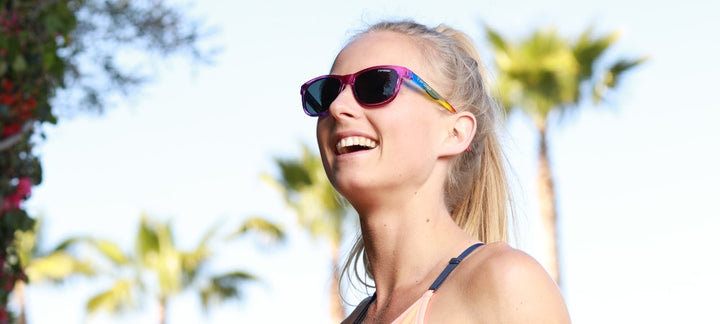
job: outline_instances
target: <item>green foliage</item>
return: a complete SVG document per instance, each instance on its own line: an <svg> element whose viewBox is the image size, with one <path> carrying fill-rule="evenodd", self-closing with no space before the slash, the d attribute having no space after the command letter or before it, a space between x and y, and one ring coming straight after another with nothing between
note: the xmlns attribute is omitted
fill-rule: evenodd
<svg viewBox="0 0 720 324"><path fill-rule="evenodd" d="M132 289L135 283L130 280L118 280L108 289L92 297L87 303L86 309L91 313L103 311L114 313L118 313L134 307L135 305L132 295Z"/></svg>
<svg viewBox="0 0 720 324"><path fill-rule="evenodd" d="M497 92L506 110L520 109L532 118L537 126L544 128L549 114L554 110L562 114L565 110L578 107L585 98L592 97L595 103L602 101L607 95L606 90L615 88L621 75L643 62L646 58L632 59L622 59L610 64L610 68L605 68L601 65L603 56L618 38L618 33L614 32L605 35L595 36L592 28L588 28L574 41L560 37L554 29L539 30L517 43L507 41L496 31L486 26L486 34L494 50L498 74ZM586 93L583 89L592 89L592 93Z"/></svg>
<svg viewBox="0 0 720 324"><path fill-rule="evenodd" d="M295 212L299 225L314 238L319 238L327 241L330 246L330 259L332 265L333 281L328 292L332 308L338 312L330 311L335 320L340 321L345 317L342 301L338 297L339 277L339 248L344 236L343 224L348 221L351 210L347 201L338 194L326 177L321 157L312 153L307 146L303 144L301 156L295 159L276 159L276 164L281 174L277 179L267 174L262 174L262 179L277 189L282 195L287 206Z"/></svg>
<svg viewBox="0 0 720 324"><path fill-rule="evenodd" d="M32 284L48 281L55 283L62 282L75 275L110 277L115 283L90 298L86 306L89 313L103 312L117 313L131 310L142 304L141 298L149 297L162 303L186 290L196 290L200 295L204 310L223 301L241 297L240 284L259 279L250 273L236 270L218 274L208 274L206 268L214 254L210 245L218 236L219 223L206 231L194 249L181 251L174 242L170 224L156 221L144 215L138 225L134 253L126 253L115 243L105 239L83 236L68 238L46 253L40 253L37 247L41 234L39 222L29 231L16 231L17 254ZM244 221L235 233L224 237L234 239L253 233L259 233L269 238L271 242L278 242L284 239L286 233L276 224L258 217L252 217ZM80 252L86 252L84 257L79 256Z"/></svg>
<svg viewBox="0 0 720 324"><path fill-rule="evenodd" d="M210 280L210 284L204 287L201 292L201 300L203 311L207 312L210 306L218 304L223 301L233 298L240 298L240 290L238 290L238 286L245 281L257 280L258 279L249 273L238 271L229 273L213 277Z"/></svg>
<svg viewBox="0 0 720 324"><path fill-rule="evenodd" d="M264 236L269 241L275 243L285 241L285 234L281 227L274 223L260 217L252 217L245 220L241 226L229 237L231 239L245 235L254 232Z"/></svg>
<svg viewBox="0 0 720 324"><path fill-rule="evenodd" d="M67 240L70 245L83 244L97 251L106 258L111 260L112 268L104 273L114 279L115 283L91 298L86 305L89 313L104 311L116 313L134 309L136 305L142 304L142 298L148 297L154 299L164 308L169 299L187 290L199 292L205 310L210 306L229 299L241 297L239 285L247 281L257 280L255 276L243 271L234 271L218 274L209 274L206 269L214 254L210 245L217 237L218 225L209 229L194 248L189 250L180 250L173 239L172 229L169 223L158 222L143 215L138 226L133 253L124 254L117 245L106 240L87 238L79 238ZM273 229L273 233L284 238L284 233L273 223L256 218L246 222L248 230L235 235L243 235L255 230Z"/></svg>
<svg viewBox="0 0 720 324"><path fill-rule="evenodd" d="M41 283L47 281L55 283L59 283L74 275L80 275L91 276L97 273L96 267L87 260L82 259L75 256L69 252L69 248L75 240L68 240L60 243L58 246L46 253L41 252L38 247L40 238L42 234L41 222L36 222L32 229L24 230L18 230L15 234L15 244L21 265L23 266L28 279L33 283Z"/></svg>
<svg viewBox="0 0 720 324"><path fill-rule="evenodd" d="M198 24L185 18L177 8L172 7L165 1L85 0L0 0L0 204L0 274L0 284L6 289L0 289L0 324L7 323L10 319L5 306L15 281L25 279L13 240L17 230L25 231L32 228L34 222L23 209L22 202L28 198L31 187L42 182L42 169L33 147L34 131L45 123L56 123L61 101L67 114L77 109L101 111L115 94L127 94L148 79L146 75L121 69L118 59L123 56L149 58L146 53L162 56L184 52L195 59L204 59L204 54L196 47L199 40ZM56 260L62 259L58 253Z"/></svg>
<svg viewBox="0 0 720 324"><path fill-rule="evenodd" d="M262 175L263 179L281 192L286 204L296 213L299 224L314 238L319 238L327 241L330 246L330 260L332 265L333 281L328 292L331 305L331 314L334 320L341 321L345 317L343 304L338 295L340 271L339 258L339 248L344 236L343 225L350 220L351 210L348 202L337 193L328 180L325 173L321 157L311 152L307 146L303 144L301 156L295 159L276 159L276 164L280 170L280 176L276 179L267 174Z"/></svg>
<svg viewBox="0 0 720 324"><path fill-rule="evenodd" d="M276 162L281 174L279 178L274 178L267 174L263 174L262 178L282 193L287 205L296 212L300 225L304 228L314 237L321 237L327 239L336 247L340 244L343 234L343 224L346 220L349 212L348 204L335 190L327 179L320 157L312 153L307 146L303 146L301 156L297 159L277 159Z"/></svg>
<svg viewBox="0 0 720 324"><path fill-rule="evenodd" d="M64 251L56 251L47 255L33 259L25 268L26 273L30 281L34 283L39 283L47 280L58 283L63 281L72 275L79 274L90 275L94 275L94 268L87 262L81 260Z"/></svg>
<svg viewBox="0 0 720 324"><path fill-rule="evenodd" d="M56 252L70 250L75 244L84 243L92 246L104 257L118 265L123 265L128 262L128 258L116 244L110 241L102 239L97 239L89 237L75 237L64 240L53 250Z"/></svg>
<svg viewBox="0 0 720 324"><path fill-rule="evenodd" d="M25 230L16 230L13 247L17 250L13 251L18 258L20 267L24 270L27 280L35 284L45 282L59 283L64 281L75 275L80 275L91 276L97 273L95 266L86 260L81 259L68 252L69 242L63 242L55 248L46 253L41 252L38 248L42 230L41 222L37 220L32 228ZM25 303L23 290L25 285L15 283L13 290L18 293L17 295L20 308L20 321L25 318Z"/></svg>
<svg viewBox="0 0 720 324"><path fill-rule="evenodd" d="M569 40L559 36L555 30L538 30L518 43L507 41L493 29L486 27L487 37L495 52L495 60L498 70L497 93L507 111L518 110L530 117L538 133L538 193L541 206L540 215L544 225L548 262L547 266L553 279L560 285L560 277L557 242L557 217L555 205L555 193L552 168L549 162L547 138L549 116L553 113L561 115L572 109L579 109L590 97L595 105L607 98L607 90L616 88L620 77L628 71L644 62L646 58L630 59L622 59L608 64L603 57L618 38L616 31L605 35L595 36L592 28L588 28L575 40Z"/></svg>

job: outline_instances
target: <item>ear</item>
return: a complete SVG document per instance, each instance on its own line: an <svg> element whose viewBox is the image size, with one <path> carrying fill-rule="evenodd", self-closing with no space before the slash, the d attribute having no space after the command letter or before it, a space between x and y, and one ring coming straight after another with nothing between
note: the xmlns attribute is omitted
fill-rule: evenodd
<svg viewBox="0 0 720 324"><path fill-rule="evenodd" d="M455 156L467 150L471 143L476 131L476 118L472 113L465 111L461 111L451 116L448 125L448 137L445 142L440 156Z"/></svg>

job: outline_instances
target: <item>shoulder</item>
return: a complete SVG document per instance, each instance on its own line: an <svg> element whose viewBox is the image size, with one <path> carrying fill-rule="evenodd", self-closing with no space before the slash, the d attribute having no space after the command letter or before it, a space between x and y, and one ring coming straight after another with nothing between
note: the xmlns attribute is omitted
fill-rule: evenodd
<svg viewBox="0 0 720 324"><path fill-rule="evenodd" d="M560 290L541 265L533 258L527 254L511 247L507 244L498 242L489 244L478 250L463 261L453 286L457 289L455 294L470 312L487 323L570 323L569 316Z"/></svg>
<svg viewBox="0 0 720 324"><path fill-rule="evenodd" d="M514 248L503 242L495 242L487 245L473 257L467 259L465 264L468 284L474 285L480 285L484 288L514 288L508 285L514 285L521 282L524 283L534 282L542 284L547 284L557 289L555 284L541 265L533 258L524 252Z"/></svg>

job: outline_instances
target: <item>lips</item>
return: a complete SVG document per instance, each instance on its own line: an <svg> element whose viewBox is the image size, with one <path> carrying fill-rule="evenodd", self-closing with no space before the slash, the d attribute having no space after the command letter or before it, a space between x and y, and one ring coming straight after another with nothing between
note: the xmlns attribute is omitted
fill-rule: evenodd
<svg viewBox="0 0 720 324"><path fill-rule="evenodd" d="M336 153L340 155L359 151L368 150L375 148L379 144L375 140L362 136L349 136L340 139L337 143L335 147L336 149Z"/></svg>

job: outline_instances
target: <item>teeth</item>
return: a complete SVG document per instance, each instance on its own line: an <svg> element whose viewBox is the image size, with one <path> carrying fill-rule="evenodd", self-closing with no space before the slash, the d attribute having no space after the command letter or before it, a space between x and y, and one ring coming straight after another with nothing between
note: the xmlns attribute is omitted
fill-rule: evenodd
<svg viewBox="0 0 720 324"><path fill-rule="evenodd" d="M371 139L364 137L356 136L347 137L342 139L337 143L336 148L338 153L342 154L350 152L349 147L354 146L359 146L369 148L371 149L377 147L377 142Z"/></svg>

